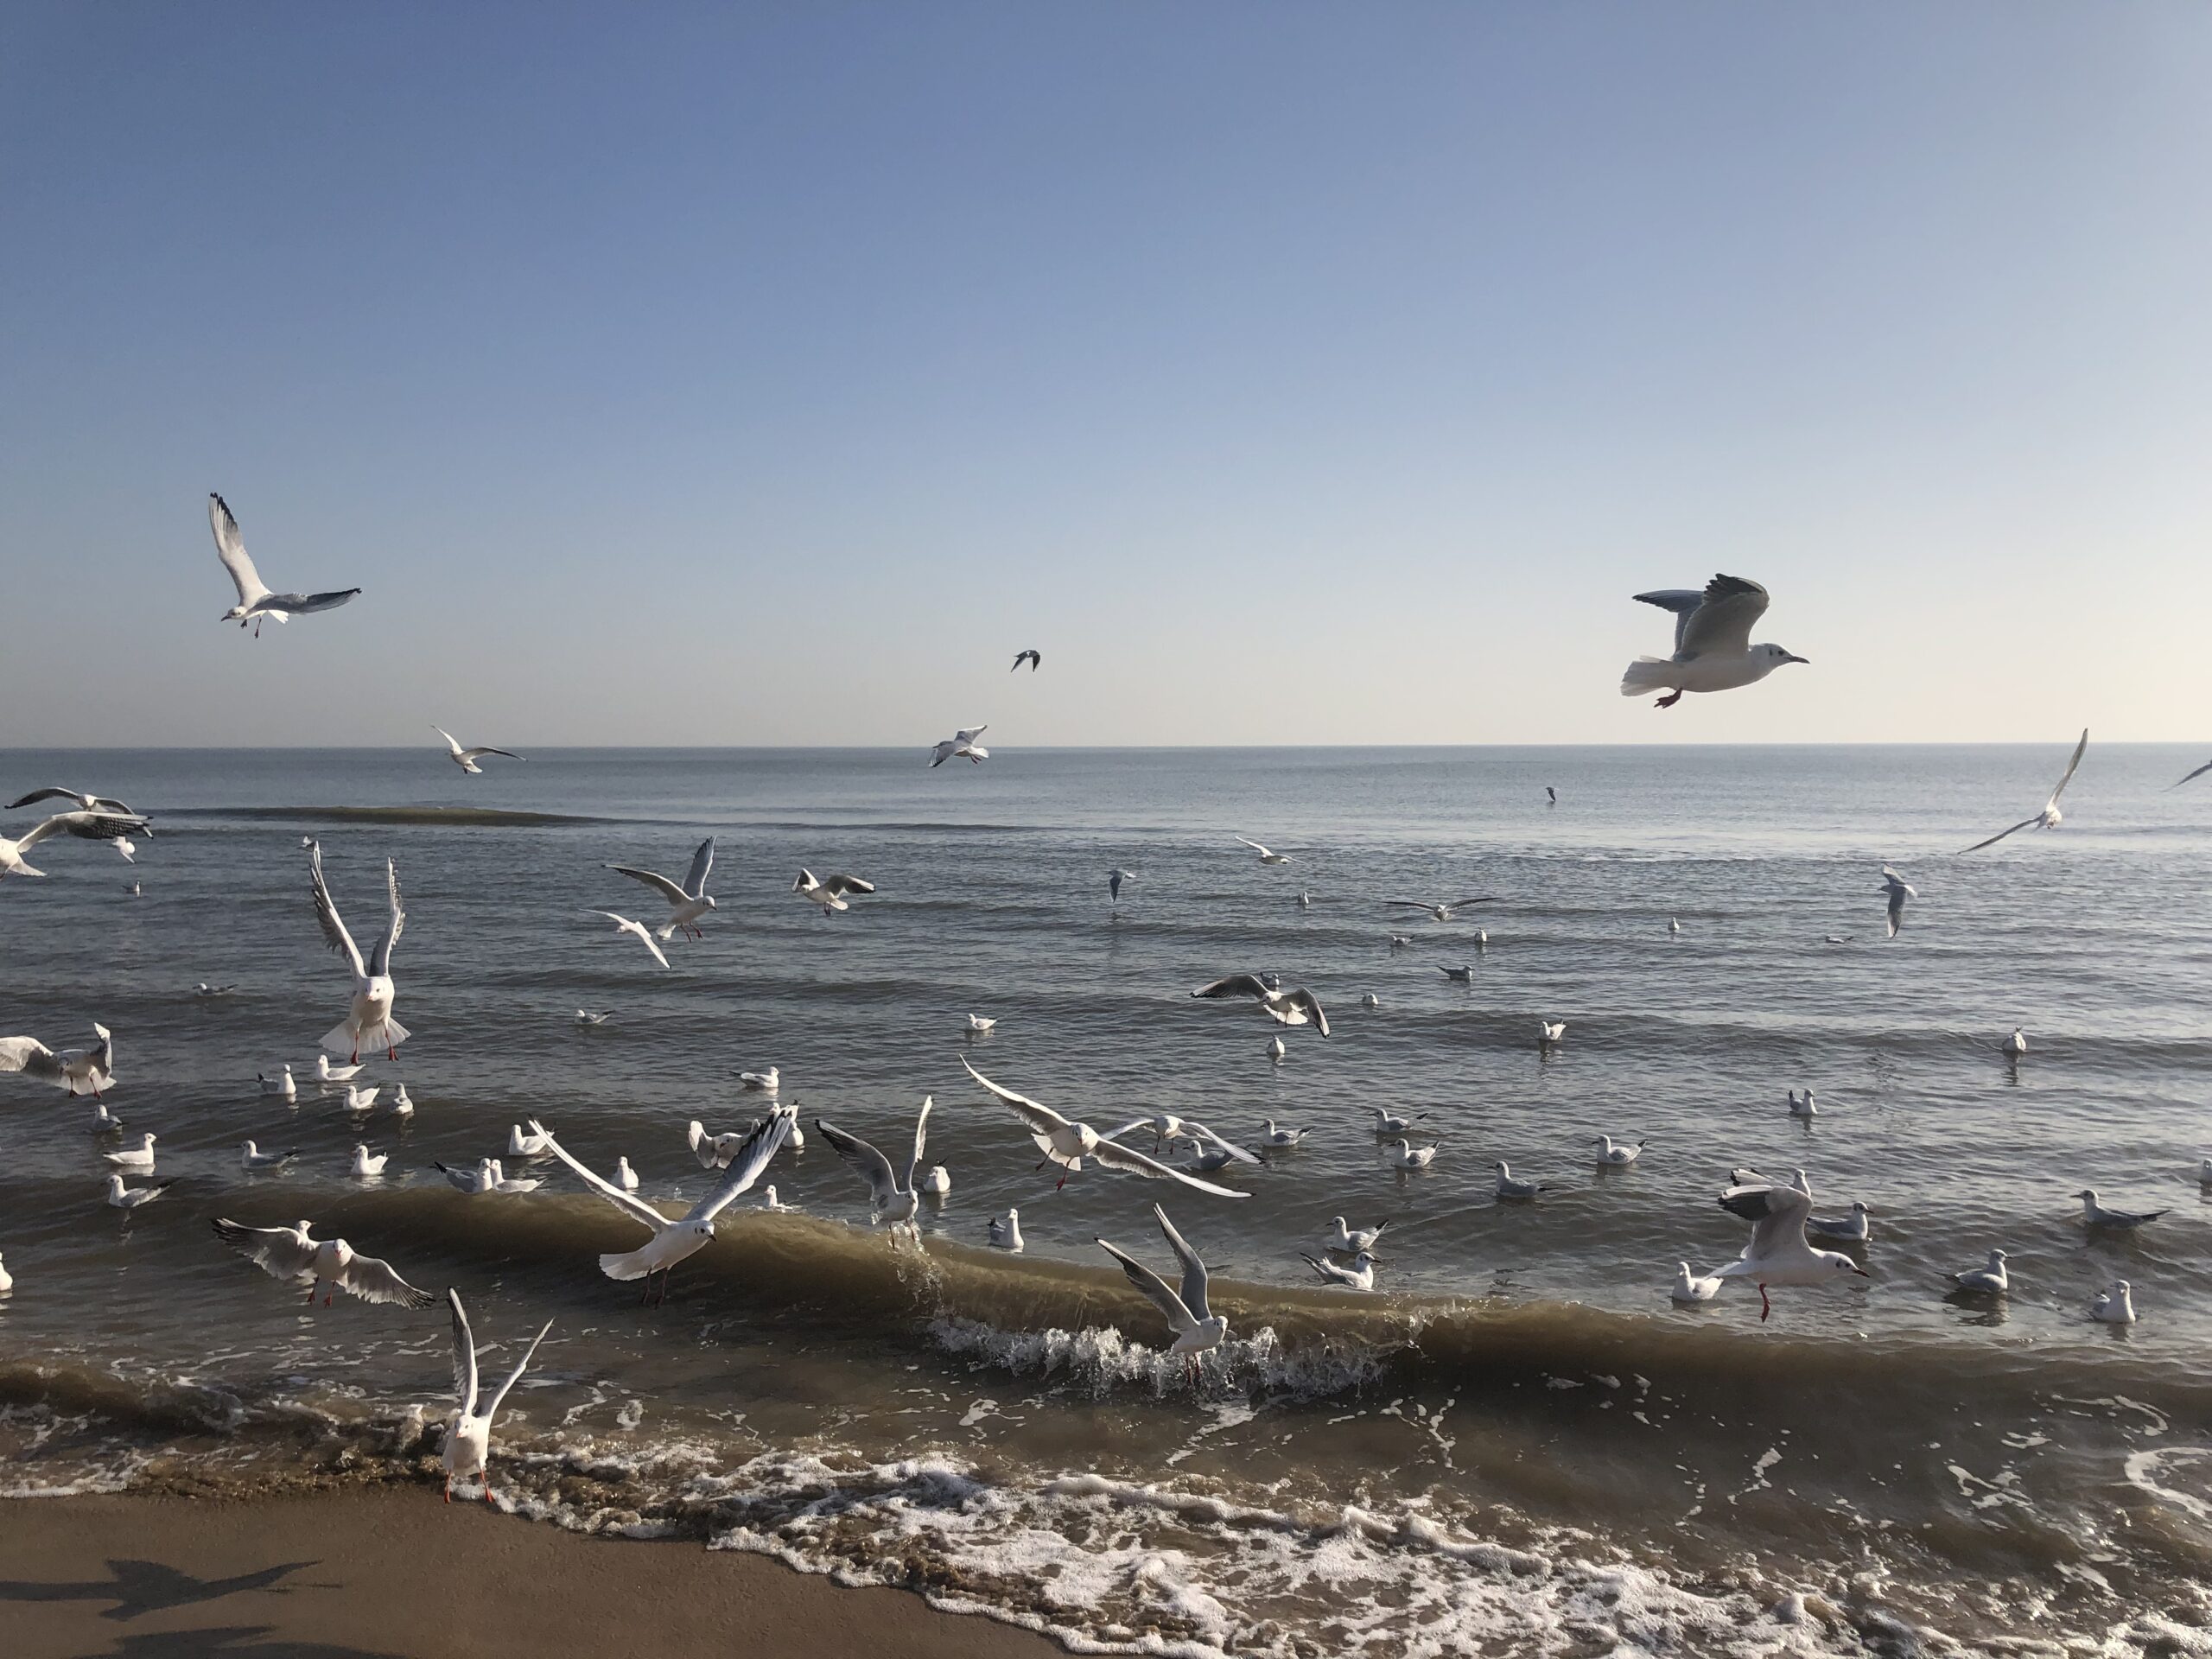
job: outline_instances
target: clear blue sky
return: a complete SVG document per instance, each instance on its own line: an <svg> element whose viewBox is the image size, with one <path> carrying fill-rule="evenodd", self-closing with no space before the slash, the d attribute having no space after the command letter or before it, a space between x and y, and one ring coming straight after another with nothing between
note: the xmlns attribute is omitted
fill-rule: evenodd
<svg viewBox="0 0 2212 1659"><path fill-rule="evenodd" d="M988 720L994 742L1599 741L2202 737L2212 720L2212 9L2197 3L588 6L16 3L0 12L0 743L416 742L434 719L473 742L914 742ZM1669 633L1631 591L1700 582L1717 569L1762 579L1777 596L1761 634L1814 659L1758 687L1656 711L1616 693L1623 664ZM242 637L203 515L222 491L273 586L365 588L350 608ZM1009 679L1013 652L1035 645L1045 671Z"/></svg>

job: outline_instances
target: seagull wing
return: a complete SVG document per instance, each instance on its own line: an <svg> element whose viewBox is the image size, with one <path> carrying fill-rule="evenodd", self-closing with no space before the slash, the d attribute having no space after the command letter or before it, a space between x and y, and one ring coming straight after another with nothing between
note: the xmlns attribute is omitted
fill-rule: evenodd
<svg viewBox="0 0 2212 1659"><path fill-rule="evenodd" d="M356 1254L341 1270L338 1283L355 1297L373 1303L395 1304L414 1308L428 1306L435 1300L431 1294L408 1284L385 1261Z"/></svg>
<svg viewBox="0 0 2212 1659"><path fill-rule="evenodd" d="M432 729L439 734L447 742L451 754L456 758L465 758L463 748L451 734L434 724Z"/></svg>
<svg viewBox="0 0 2212 1659"><path fill-rule="evenodd" d="M1102 1237L1095 1241L1118 1262L1129 1282L1163 1313L1172 1329L1178 1336L1194 1328L1198 1321L1173 1288L1156 1273Z"/></svg>
<svg viewBox="0 0 2212 1659"><path fill-rule="evenodd" d="M263 1269L278 1279L296 1280L311 1273L318 1247L295 1228L250 1228L228 1219L216 1219L212 1225L216 1236Z"/></svg>
<svg viewBox="0 0 2212 1659"><path fill-rule="evenodd" d="M1330 1031L1326 1017L1318 1001L1310 990L1302 987L1281 994L1280 1000L1304 1011L1322 1037L1329 1037Z"/></svg>
<svg viewBox="0 0 2212 1659"><path fill-rule="evenodd" d="M1479 904L1504 902L1503 895L1483 895L1449 901L1446 907L1455 909Z"/></svg>
<svg viewBox="0 0 2212 1659"><path fill-rule="evenodd" d="M633 868L607 864L605 868L645 884L661 894L672 906L683 904L691 896L675 882L656 873Z"/></svg>
<svg viewBox="0 0 2212 1659"><path fill-rule="evenodd" d="M767 1119L751 1132L730 1163L721 1180L685 1214L684 1221L710 1222L721 1211L752 1187L787 1139L797 1122L797 1107L787 1105L776 1107Z"/></svg>
<svg viewBox="0 0 2212 1659"><path fill-rule="evenodd" d="M59 834L83 839L112 841L144 830L148 821L139 817L124 817L79 810L55 815L42 821L16 841L18 849L31 848Z"/></svg>
<svg viewBox="0 0 2212 1659"><path fill-rule="evenodd" d="M565 1149L550 1132L546 1135L546 1146L556 1158L579 1176L591 1189L657 1235L670 1224L668 1219L657 1210L588 1168Z"/></svg>
<svg viewBox="0 0 2212 1659"><path fill-rule="evenodd" d="M952 756L960 745L957 738L939 741L932 748L930 765L931 768L940 766Z"/></svg>
<svg viewBox="0 0 2212 1659"><path fill-rule="evenodd" d="M714 861L715 839L709 836L696 849L683 887L683 896L695 899L703 896L705 886Z"/></svg>
<svg viewBox="0 0 2212 1659"><path fill-rule="evenodd" d="M1233 838L1242 844L1264 855L1269 855L1270 850L1262 844L1240 836Z"/></svg>
<svg viewBox="0 0 2212 1659"><path fill-rule="evenodd" d="M245 546L238 523L219 494L210 493L209 517L219 558L235 584L239 605L249 608L270 594Z"/></svg>
<svg viewBox="0 0 2212 1659"><path fill-rule="evenodd" d="M1746 1259L1774 1254L1778 1247L1793 1242L1802 1246L1812 1202L1811 1196L1796 1187L1770 1185L1731 1187L1719 1198L1721 1207L1754 1224L1751 1238L1743 1255Z"/></svg>
<svg viewBox="0 0 2212 1659"><path fill-rule="evenodd" d="M846 893L873 894L877 889L873 883L854 875L833 873L822 882L822 887L835 895L842 896Z"/></svg>
<svg viewBox="0 0 2212 1659"><path fill-rule="evenodd" d="M1100 1166L1153 1179L1175 1181L1213 1195L1234 1198L1248 1198L1251 1195L1218 1185L1160 1162L1142 1154L1109 1141L1100 1141L1094 1148L1092 1155Z"/></svg>
<svg viewBox="0 0 2212 1659"><path fill-rule="evenodd" d="M486 1406L481 1414L488 1421L496 1415L508 1394L520 1379L540 1344L550 1332L553 1321L548 1320L536 1335L517 1364Z"/></svg>
<svg viewBox="0 0 2212 1659"><path fill-rule="evenodd" d="M2180 787L2208 772L2212 772L2212 761L2209 761L2179 779L2176 784L2168 786L2169 790Z"/></svg>
<svg viewBox="0 0 2212 1659"><path fill-rule="evenodd" d="M1013 1109L1034 1134L1048 1135L1069 1126L1069 1120L1042 1104L1001 1087L982 1076L963 1057L963 1064L975 1080Z"/></svg>
<svg viewBox="0 0 2212 1659"><path fill-rule="evenodd" d="M22 1073L42 1078L58 1077L62 1075L62 1063L58 1056L38 1039L27 1036L0 1039L0 1073Z"/></svg>
<svg viewBox="0 0 2212 1659"><path fill-rule="evenodd" d="M454 1390L462 1416L474 1414L479 1395L479 1371L472 1331L457 1291L448 1288L452 1340L451 1357Z"/></svg>
<svg viewBox="0 0 2212 1659"><path fill-rule="evenodd" d="M1172 1224L1161 1206L1155 1205L1153 1211L1166 1239L1181 1265L1182 1271L1179 1300L1196 1320L1204 1320L1212 1317L1208 1306L1208 1273L1204 1262Z"/></svg>
<svg viewBox="0 0 2212 1659"><path fill-rule="evenodd" d="M1635 601L1652 605L1673 613L1675 617L1675 650L1680 653L1688 620L1705 601L1705 594L1700 590L1656 590L1632 595Z"/></svg>
<svg viewBox="0 0 2212 1659"><path fill-rule="evenodd" d="M319 842L310 842L311 890L319 925L330 949L347 959L356 976L365 976L366 970L359 950L336 910L323 878Z"/></svg>
<svg viewBox="0 0 2212 1659"><path fill-rule="evenodd" d="M523 760L524 757L502 748L486 746L480 746L461 752L461 759L471 760L489 755L495 755Z"/></svg>
<svg viewBox="0 0 2212 1659"><path fill-rule="evenodd" d="M1980 842L1975 843L1962 851L1970 852L1991 846L2023 829L2026 829L2040 823L2042 819L2039 816L2023 821Z"/></svg>
<svg viewBox="0 0 2212 1659"><path fill-rule="evenodd" d="M925 1151L926 1126L932 1107L931 1098L926 1096L917 1118L912 1153L903 1188L906 1192L916 1192L916 1175L921 1165Z"/></svg>
<svg viewBox="0 0 2212 1659"><path fill-rule="evenodd" d="M1255 1154L1227 1141L1203 1123L1185 1118L1184 1127L1226 1154L1233 1160L1257 1165L1264 1161Z"/></svg>
<svg viewBox="0 0 2212 1659"><path fill-rule="evenodd" d="M1739 655L1749 649L1751 630L1770 606L1770 595L1761 585L1743 578L1716 575L1704 591L1702 605L1682 623L1677 655L1687 658L1709 652Z"/></svg>
<svg viewBox="0 0 2212 1659"><path fill-rule="evenodd" d="M87 798L73 791L55 787L34 790L7 804L7 810L18 810L43 800L53 799L67 799L76 803L80 809L90 810L97 804L96 798Z"/></svg>
<svg viewBox="0 0 2212 1659"><path fill-rule="evenodd" d="M872 1144L817 1118L817 1129L842 1161L859 1173L868 1186L872 1200L879 1208L890 1204L898 1193L897 1178L887 1157Z"/></svg>
<svg viewBox="0 0 2212 1659"><path fill-rule="evenodd" d="M2072 755L2065 772L2050 796L2046 810L2056 807L2059 798L2075 774L2085 752L2089 735L2088 729L2085 728Z"/></svg>
<svg viewBox="0 0 2212 1659"><path fill-rule="evenodd" d="M347 603L363 590L358 588L334 590L314 594L269 594L260 604L264 610L278 613L307 613L335 608Z"/></svg>
<svg viewBox="0 0 2212 1659"><path fill-rule="evenodd" d="M1227 976L1192 991L1189 995L1194 998L1221 999L1236 997L1264 998L1268 993L1268 988L1261 979L1249 972Z"/></svg>
<svg viewBox="0 0 2212 1659"><path fill-rule="evenodd" d="M374 976L389 976L391 952L404 930L405 914L396 874L396 864L387 859L387 883L390 911L387 928L372 951L368 963L368 971Z"/></svg>
<svg viewBox="0 0 2212 1659"><path fill-rule="evenodd" d="M642 941L661 966L667 969L670 964L664 954L648 930L643 925L614 913L600 910L591 910L589 913L598 914L614 922L620 932L633 934Z"/></svg>

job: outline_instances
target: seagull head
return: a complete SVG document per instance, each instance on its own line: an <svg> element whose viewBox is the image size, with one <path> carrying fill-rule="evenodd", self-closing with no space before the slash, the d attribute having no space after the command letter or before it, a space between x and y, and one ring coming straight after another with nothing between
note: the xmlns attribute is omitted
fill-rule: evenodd
<svg viewBox="0 0 2212 1659"><path fill-rule="evenodd" d="M1826 1252L1830 1268L1837 1273L1847 1272L1857 1276L1871 1278L1871 1274L1865 1268L1859 1266L1848 1256L1840 1253Z"/></svg>
<svg viewBox="0 0 2212 1659"><path fill-rule="evenodd" d="M1767 664L1769 671L1786 664L1809 664L1809 659L1796 655L1777 645L1767 644L1752 647L1752 655Z"/></svg>
<svg viewBox="0 0 2212 1659"><path fill-rule="evenodd" d="M245 607L241 604L230 607L219 620L227 621L238 620L243 626L243 620L248 615Z"/></svg>
<svg viewBox="0 0 2212 1659"><path fill-rule="evenodd" d="M702 895L701 901L709 912L715 911L718 908L717 900L711 895Z"/></svg>

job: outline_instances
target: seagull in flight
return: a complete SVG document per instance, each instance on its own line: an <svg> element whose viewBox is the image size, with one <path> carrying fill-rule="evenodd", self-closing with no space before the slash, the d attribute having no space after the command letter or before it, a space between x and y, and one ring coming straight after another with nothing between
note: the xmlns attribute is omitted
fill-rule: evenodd
<svg viewBox="0 0 2212 1659"><path fill-rule="evenodd" d="M671 965L650 931L641 923L624 918L614 912L593 909L587 912L602 917L615 923L618 932L632 934L638 938L664 969Z"/></svg>
<svg viewBox="0 0 2212 1659"><path fill-rule="evenodd" d="M800 894L821 906L824 912L848 911L850 907L844 898L847 893L873 894L876 890L873 883L849 874L835 873L819 880L808 870L802 868L791 891Z"/></svg>
<svg viewBox="0 0 2212 1659"><path fill-rule="evenodd" d="M345 1239L318 1240L308 1236L312 1223L302 1219L295 1227L250 1228L228 1219L216 1219L212 1225L217 1236L274 1277L291 1282L308 1281L310 1305L320 1291L325 1307L339 1288L363 1300L417 1308L429 1306L435 1298L404 1281L386 1262L358 1254Z"/></svg>
<svg viewBox="0 0 2212 1659"><path fill-rule="evenodd" d="M1108 880L1110 900L1116 904L1122 884L1127 881L1134 881L1136 878L1135 874L1120 868L1109 872Z"/></svg>
<svg viewBox="0 0 2212 1659"><path fill-rule="evenodd" d="M1234 837L1237 842L1255 850L1261 864L1280 866L1294 861L1293 855L1276 853L1262 844L1240 836Z"/></svg>
<svg viewBox="0 0 2212 1659"><path fill-rule="evenodd" d="M887 1222L895 1229L902 1225L919 1237L915 1218L918 1210L917 1176L925 1151L927 1122L932 1108L931 1098L925 1096L916 1121L912 1154L902 1179L887 1158L872 1144L817 1118L817 1128L839 1158L861 1176L870 1187L872 1225Z"/></svg>
<svg viewBox="0 0 2212 1659"><path fill-rule="evenodd" d="M950 758L965 757L976 765L988 757L989 750L975 741L988 727L984 725L976 728L959 729L952 738L938 741L933 747L930 768L934 769Z"/></svg>
<svg viewBox="0 0 2212 1659"><path fill-rule="evenodd" d="M113 798L55 787L47 787L30 791L7 804L7 810L18 810L43 800L59 799L71 801L77 810L90 813L129 817L140 817L127 804Z"/></svg>
<svg viewBox="0 0 2212 1659"><path fill-rule="evenodd" d="M977 1083L1008 1107L1024 1122L1045 1160L1038 1167L1058 1164L1064 1169L1058 1185L1064 1187L1069 1174L1079 1172L1086 1157L1105 1168L1157 1179L1173 1180L1216 1196L1239 1199L1251 1195L1216 1185L1159 1162L1097 1133L1088 1124L1070 1121L1042 1104L1004 1089L982 1076L963 1058L963 1064Z"/></svg>
<svg viewBox="0 0 2212 1659"><path fill-rule="evenodd" d="M27 851L56 835L65 835L79 839L116 841L149 830L148 820L140 815L124 816L80 810L51 816L16 839L0 836L0 880L11 875L43 877L46 872L32 867L22 856Z"/></svg>
<svg viewBox="0 0 2212 1659"><path fill-rule="evenodd" d="M1895 938L1901 929L1906 899L1917 897L1916 890L1904 881L1892 868L1885 864L1881 870L1887 904L1887 938Z"/></svg>
<svg viewBox="0 0 2212 1659"><path fill-rule="evenodd" d="M1192 997L1215 1000L1238 998L1254 999L1262 1011L1281 1026L1313 1025L1323 1039L1331 1034L1325 1012L1313 995L1304 987L1283 989L1266 978L1247 973L1227 976L1189 993Z"/></svg>
<svg viewBox="0 0 2212 1659"><path fill-rule="evenodd" d="M523 760L523 757L504 749L486 746L464 748L451 734L433 724L432 728L444 739L448 747L450 759L467 774L480 774L482 769L476 763L482 756L497 755Z"/></svg>
<svg viewBox="0 0 2212 1659"><path fill-rule="evenodd" d="M1812 1200L1809 1193L1793 1186L1758 1184L1730 1186L1719 1198L1720 1207L1754 1224L1751 1238L1738 1260L1715 1270L1712 1277L1750 1279L1758 1286L1762 1298L1762 1322L1771 1314L1768 1287L1821 1285L1845 1273L1870 1277L1848 1255L1812 1248L1805 1236Z"/></svg>
<svg viewBox="0 0 2212 1659"><path fill-rule="evenodd" d="M1669 659L1639 656L1624 672L1620 694L1630 697L1660 689L1671 693L1656 700L1656 707L1672 707L1687 692L1717 692L1753 684L1785 664L1808 662L1777 645L1751 645L1749 632L1770 607L1769 591L1753 581L1717 574L1703 590L1660 590L1636 594L1634 600L1672 612L1676 617L1674 653Z"/></svg>
<svg viewBox="0 0 2212 1659"><path fill-rule="evenodd" d="M283 623L291 615L327 610L344 605L362 591L359 588L314 594L272 594L260 578L254 563L245 547L238 523L220 495L210 493L208 512L219 558L236 586L238 602L219 620L238 620L242 628L251 623L257 639L263 619L272 616Z"/></svg>
<svg viewBox="0 0 2212 1659"><path fill-rule="evenodd" d="M411 1034L391 1016L397 989L391 973L391 955L403 931L405 916L393 862L387 859L388 925L369 957L365 958L337 912L323 878L319 842L309 840L311 892L319 925L331 951L346 958L353 974L353 996L347 1017L321 1039L321 1048L333 1052L350 1045L352 1062L358 1064L362 1044L386 1046L388 1059L397 1060L396 1047Z"/></svg>
<svg viewBox="0 0 2212 1659"><path fill-rule="evenodd" d="M492 1503L487 1465L491 1426L504 1401L519 1380L552 1325L550 1319L543 1325L504 1382L486 1400L481 1390L476 1348L471 1327L456 1290L448 1289L451 1320L453 1373L458 1408L448 1426L443 1451L447 1503L451 1503L453 1480L473 1474L483 1476L483 1502Z"/></svg>
<svg viewBox="0 0 2212 1659"><path fill-rule="evenodd" d="M661 1294L665 1300L668 1273L677 1265L705 1247L715 1236L715 1217L753 1185L783 1145L796 1122L796 1107L779 1106L747 1137L741 1154L732 1160L723 1179L682 1217L671 1221L649 1205L587 1168L548 1133L547 1142L553 1154L609 1203L653 1233L650 1241L631 1252L601 1254L598 1263L606 1276L618 1281L648 1280L656 1271L663 1275Z"/></svg>
<svg viewBox="0 0 2212 1659"><path fill-rule="evenodd" d="M1441 903L1400 899L1385 901L1388 907L1410 908L1425 912L1439 923L1450 921L1460 909L1478 904L1502 902L1502 895L1484 895Z"/></svg>
<svg viewBox="0 0 2212 1659"><path fill-rule="evenodd" d="M2209 772L2212 772L2212 761L2208 761L2178 780L2173 785L2168 786L2169 790L2178 788ZM15 804L20 805L24 803L19 802Z"/></svg>
<svg viewBox="0 0 2212 1659"><path fill-rule="evenodd" d="M1025 660L1030 664L1033 673L1041 666L1041 654L1034 649L1017 652L1010 671L1018 671Z"/></svg>
<svg viewBox="0 0 2212 1659"><path fill-rule="evenodd" d="M89 1049L68 1049L56 1052L35 1038L24 1036L0 1039L0 1073L17 1072L56 1083L73 1097L82 1086L98 1100L105 1088L112 1085L113 1043L109 1028L95 1021L92 1027L99 1041Z"/></svg>
<svg viewBox="0 0 2212 1659"><path fill-rule="evenodd" d="M2064 772L2043 808L2037 814L1965 849L1969 852L1986 848L2018 831L2027 828L2054 829L2062 825L2063 816L2059 807L2059 799L2078 767L2088 741L2088 730L2085 728Z"/></svg>
<svg viewBox="0 0 2212 1659"><path fill-rule="evenodd" d="M1220 1345L1229 1333L1227 1319L1211 1312L1207 1298L1209 1274L1205 1263L1175 1228L1157 1203L1152 1211L1181 1269L1179 1287L1170 1287L1157 1273L1102 1236L1095 1241L1118 1262L1129 1282L1165 1315L1174 1337L1168 1353L1184 1358L1186 1369L1194 1378L1201 1368L1201 1354Z"/></svg>
<svg viewBox="0 0 2212 1659"><path fill-rule="evenodd" d="M670 906L669 918L658 931L660 940L668 942L679 929L696 939L704 936L696 925L698 918L717 908L716 901L704 891L713 865L715 840L709 836L698 846L685 880L682 885L656 873L635 868L609 864L604 867L651 887L666 899Z"/></svg>

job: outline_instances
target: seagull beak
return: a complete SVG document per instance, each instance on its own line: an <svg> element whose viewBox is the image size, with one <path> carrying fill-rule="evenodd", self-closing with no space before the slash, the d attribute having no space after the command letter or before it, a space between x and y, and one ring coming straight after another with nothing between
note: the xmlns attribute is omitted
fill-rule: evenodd
<svg viewBox="0 0 2212 1659"><path fill-rule="evenodd" d="M1852 1269L1856 1275L1864 1278L1871 1278L1871 1274L1866 1268L1855 1267Z"/></svg>
<svg viewBox="0 0 2212 1659"><path fill-rule="evenodd" d="M1794 663L1809 665L1809 659L1794 654L1785 653L1785 662Z"/></svg>

